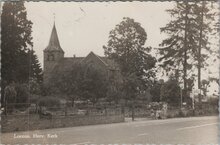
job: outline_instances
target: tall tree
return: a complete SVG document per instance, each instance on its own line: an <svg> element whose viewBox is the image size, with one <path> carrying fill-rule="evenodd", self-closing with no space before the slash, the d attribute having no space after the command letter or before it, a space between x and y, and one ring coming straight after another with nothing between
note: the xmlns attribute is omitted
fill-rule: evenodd
<svg viewBox="0 0 220 145"><path fill-rule="evenodd" d="M28 94L31 92L30 87L24 89L28 82L30 82L29 85L32 84L33 79L40 83L42 80L42 71L39 62L35 53L31 49L33 45L31 33L32 33L32 22L27 19L27 14L25 6L23 1L18 1L14 2L4 2L2 11L1 20L1 57L1 61L2 69L1 67L2 83L1 85L2 89L2 98L7 97L4 92L4 88L14 82L17 84L17 88L23 93L18 93L16 100L20 100L24 102L28 99L24 94ZM2 102L6 99L2 99ZM18 103L18 101L15 102ZM25 95L28 96L30 95Z"/></svg>
<svg viewBox="0 0 220 145"><path fill-rule="evenodd" d="M20 1L18 2L6 2L3 4L3 8L1 18L1 37L2 41L1 46L2 52L1 50L2 61L1 59L2 69L2 80L6 82L6 84L7 84L13 81L18 82L27 82L29 78L29 56L27 52L29 48L33 46L31 33L32 31L32 22L27 19L27 14L26 9L24 5L24 2Z"/></svg>
<svg viewBox="0 0 220 145"><path fill-rule="evenodd" d="M162 85L163 87L164 81L163 79L159 80L155 80L153 83L152 87L150 89L150 93L152 96L152 101L155 102L160 102L161 100L160 101L161 97L161 90L160 92Z"/></svg>
<svg viewBox="0 0 220 145"><path fill-rule="evenodd" d="M160 89L161 97L160 95L161 99L160 97L161 101L162 101L166 102L172 106L177 106L181 103L178 102L182 102L179 100L181 99L180 96L180 87L178 81L171 75L168 80L169 81L166 81L161 87L161 91Z"/></svg>
<svg viewBox="0 0 220 145"><path fill-rule="evenodd" d="M30 66L29 75L31 79L36 80L37 83L40 84L42 83L43 79L43 77L41 65L38 59L37 55L36 55L34 50L29 50L28 53L30 60Z"/></svg>
<svg viewBox="0 0 220 145"><path fill-rule="evenodd" d="M195 2L181 1L183 2L176 2L175 7L172 9L167 10L167 11L171 16L171 20L166 26L161 28L161 32L168 34L168 38L162 41L163 42L159 45L163 48L158 49L161 56L159 60L160 61L162 62L161 66L167 71L177 71L181 72L180 74L182 77L184 89L183 94L184 97L187 96L188 85L188 78L190 78L189 74L192 73L187 71L192 69L195 64L195 60L194 57L197 52L198 51L194 48L197 48L198 31L197 28L198 24L196 20L195 13ZM185 99L188 97L184 98Z"/></svg>
<svg viewBox="0 0 220 145"><path fill-rule="evenodd" d="M121 74L119 73L118 72L116 76L114 73L108 76L108 78L107 87L108 85L107 90L107 96L106 100L111 103L113 100L115 104L118 104L120 100L123 95L122 89L123 87L122 88L122 83L123 83L121 78L122 78Z"/></svg>
<svg viewBox="0 0 220 145"><path fill-rule="evenodd" d="M128 76L132 76L137 80L139 80L140 84L136 84L136 88L137 90L147 86L150 79L154 77L155 76L155 72L153 70L154 67L157 59L149 54L151 48L147 47L145 47L145 42L147 38L147 35L143 27L141 27L140 23L136 22L132 19L127 17L122 19L124 20L119 24L110 32L109 39L107 46L103 46L105 54L108 57L115 60L119 65L121 69L122 75L128 78L130 77Z"/></svg>
<svg viewBox="0 0 220 145"><path fill-rule="evenodd" d="M213 11L214 8L213 3L213 2L202 1L200 2L196 2L193 11L194 9L194 14L196 19L197 29L197 39L194 40L197 42L197 46L195 50L195 60L197 61L198 75L198 89L202 89L201 76L201 69L208 65L205 60L208 58L209 58L210 54L214 54L212 53L215 51L210 48L211 44L209 37L209 35L213 34L214 30L216 30L215 27L218 23L216 20L217 15L217 11ZM201 97L199 97L200 103L201 101ZM200 96L202 95L200 94L199 94Z"/></svg>
<svg viewBox="0 0 220 145"><path fill-rule="evenodd" d="M174 9L167 10L170 14L172 19L165 27L161 28L161 32L167 33L169 37L162 42L160 46L164 47L159 50L161 56L160 61L162 62L162 66L165 70L169 71L176 70L181 70L183 79L184 89L184 96L186 96L186 92L189 88L188 81L191 76L190 74L195 73L193 69L198 68L198 85L200 89L201 83L201 68L205 67L207 64L205 63L207 58L209 58L213 51L210 47L209 35L211 35L211 31L214 30L213 27L214 23L213 22L216 12L213 12L211 5L211 2L204 1L192 2L182 1L184 2L176 2Z"/></svg>
<svg viewBox="0 0 220 145"><path fill-rule="evenodd" d="M82 65L82 68L80 74L79 88L80 96L81 96L83 100L87 100L93 103L93 104L97 103L100 98L106 98L107 94L107 79L106 74L105 74L98 68L92 65Z"/></svg>
<svg viewBox="0 0 220 145"><path fill-rule="evenodd" d="M121 23L117 25L111 32L110 30L109 39L107 46L103 46L104 50L106 56L114 60L119 64L123 78L123 90L125 96L125 100L132 99L132 119L134 119L134 104L135 100L138 95L149 87L151 79L155 77L155 73L153 69L155 66L156 60L157 59L149 54L151 48L144 46L147 39L147 35L144 29L141 24L137 22L133 19L125 17Z"/></svg>

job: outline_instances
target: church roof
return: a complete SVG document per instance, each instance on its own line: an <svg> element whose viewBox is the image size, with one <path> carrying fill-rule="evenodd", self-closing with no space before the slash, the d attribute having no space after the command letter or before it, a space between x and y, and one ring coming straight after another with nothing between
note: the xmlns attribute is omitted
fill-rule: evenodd
<svg viewBox="0 0 220 145"><path fill-rule="evenodd" d="M55 23L54 24L51 34L48 46L46 48L44 51L60 51L64 53L64 52L61 47L59 41L57 32L56 28Z"/></svg>
<svg viewBox="0 0 220 145"><path fill-rule="evenodd" d="M91 56L95 56L95 58L96 58L102 62L102 64L103 64L110 69L118 69L119 68L117 64L116 64L114 60L108 59L110 58L100 56L91 51L82 61L83 61Z"/></svg>
<svg viewBox="0 0 220 145"><path fill-rule="evenodd" d="M85 57L66 57L62 59L61 59L58 64L55 68L55 71L62 72L67 72L72 70L72 69L75 65L76 64L81 62L84 58Z"/></svg>
<svg viewBox="0 0 220 145"><path fill-rule="evenodd" d="M118 66L114 61L106 57L102 57L97 55L92 52L90 52L90 54L86 57L65 57L59 61L57 66L54 68L54 72L67 72L72 70L75 66L75 64L78 64L83 62L88 56L92 54L93 55L97 57L104 65L110 69L118 70L119 67Z"/></svg>
<svg viewBox="0 0 220 145"><path fill-rule="evenodd" d="M113 60L106 57L100 57L100 59L102 59L107 65L108 63L108 66L112 69L117 69L118 70L119 69L119 65Z"/></svg>

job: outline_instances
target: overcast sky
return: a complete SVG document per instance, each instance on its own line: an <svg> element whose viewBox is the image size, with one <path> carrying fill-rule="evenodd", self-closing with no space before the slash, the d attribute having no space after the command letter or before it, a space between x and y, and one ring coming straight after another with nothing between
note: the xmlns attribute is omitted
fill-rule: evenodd
<svg viewBox="0 0 220 145"><path fill-rule="evenodd" d="M45 49L48 44L54 20L54 14L55 16L55 21L59 39L61 46L65 52L65 56L73 56L74 53L77 56L86 56L90 51L94 51L97 55L104 55L104 52L102 46L107 44L109 33L114 27L122 21L123 17L129 17L140 23L147 33L148 37L146 45L154 47L158 47L158 44L161 42L165 35L160 33L160 27L162 27L168 22L170 17L165 11L167 9L172 7L174 3L168 2L100 2L83 2L79 3L75 2L27 2L26 6L28 14L28 18L33 22L33 34L34 49L39 57L41 63L43 60L43 49Z"/></svg>
<svg viewBox="0 0 220 145"><path fill-rule="evenodd" d="M170 20L170 16L165 10L173 8L175 2L26 2L25 5L27 9L28 17L33 23L33 33L32 33L34 45L33 49L35 50L42 65L43 65L43 50L47 47L51 33L54 21L55 20L57 31L61 46L65 53L65 57L71 57L75 54L77 56L85 56L91 51L99 55L103 56L104 52L102 46L107 44L109 33L118 24L122 21L123 17L129 17L140 23L147 33L147 37L146 46L157 47L167 35L160 33L160 28L165 26ZM210 71L216 72L218 71L217 67L213 67Z"/></svg>

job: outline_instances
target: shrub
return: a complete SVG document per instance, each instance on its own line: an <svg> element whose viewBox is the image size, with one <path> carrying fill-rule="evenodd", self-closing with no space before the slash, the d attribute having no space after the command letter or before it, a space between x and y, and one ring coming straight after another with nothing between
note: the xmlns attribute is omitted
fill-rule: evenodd
<svg viewBox="0 0 220 145"><path fill-rule="evenodd" d="M16 96L16 100L15 104L16 102L15 108L20 110L24 110L29 106L28 101L30 93L29 94L28 85L26 84L17 84L16 83L15 88L17 94Z"/></svg>
<svg viewBox="0 0 220 145"><path fill-rule="evenodd" d="M59 98L49 96L45 96L47 97L41 98L39 99L38 104L40 107L55 108L59 108L60 106L60 102Z"/></svg>
<svg viewBox="0 0 220 145"><path fill-rule="evenodd" d="M30 94L30 103L35 104L37 104L39 99L41 96L40 95Z"/></svg>
<svg viewBox="0 0 220 145"><path fill-rule="evenodd" d="M179 110L178 117L185 117L186 115L186 114L183 110Z"/></svg>

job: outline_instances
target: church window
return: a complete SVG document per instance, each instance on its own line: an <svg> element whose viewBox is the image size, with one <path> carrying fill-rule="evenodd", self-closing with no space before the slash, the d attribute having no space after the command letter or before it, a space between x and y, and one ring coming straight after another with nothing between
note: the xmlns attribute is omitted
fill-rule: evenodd
<svg viewBox="0 0 220 145"><path fill-rule="evenodd" d="M54 61L54 55L53 54L49 54L47 57L47 61Z"/></svg>
<svg viewBox="0 0 220 145"><path fill-rule="evenodd" d="M54 55L52 53L51 57L51 61L54 61Z"/></svg>

